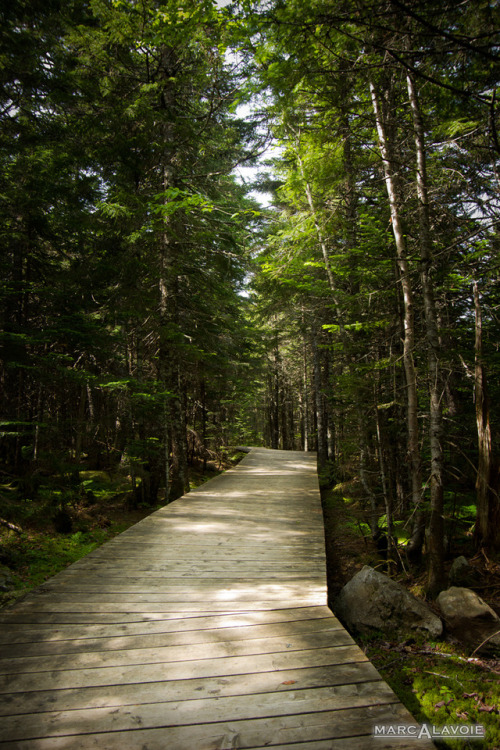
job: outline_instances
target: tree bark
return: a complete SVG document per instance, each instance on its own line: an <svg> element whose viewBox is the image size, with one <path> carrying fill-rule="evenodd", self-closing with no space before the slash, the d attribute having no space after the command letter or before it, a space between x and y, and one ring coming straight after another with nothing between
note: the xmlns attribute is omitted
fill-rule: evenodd
<svg viewBox="0 0 500 750"><path fill-rule="evenodd" d="M414 509L414 523L412 536L408 545L409 556L414 559L418 559L423 545L425 529L421 502L422 496L421 463L419 441L417 379L413 356L415 335L414 333L413 297L410 274L410 268L407 256L405 237L399 207L395 161L392 152L392 146L387 130L387 119L384 113L379 95L374 85L370 83L371 96L384 172L385 183L389 201L392 227L396 248L397 258L404 303L403 328L403 362L406 381L407 405L408 456L410 469L411 498Z"/></svg>
<svg viewBox="0 0 500 750"><path fill-rule="evenodd" d="M324 409L323 398L321 369L321 365L316 333L314 331L312 340L313 348L314 388L315 394L315 407L317 431L317 443L318 463L320 470L327 464L328 460L327 426Z"/></svg>
<svg viewBox="0 0 500 750"><path fill-rule="evenodd" d="M433 267L433 257L430 224L424 127L416 87L410 73L407 77L407 85L413 119L416 154L416 175L419 215L420 273L422 285L428 353L429 387L430 400L429 431L431 466L430 495L431 502L428 547L429 556L427 590L433 596L437 595L444 586L444 525L443 514L444 508L442 435L443 431L441 399L440 356L440 346L432 271Z"/></svg>
<svg viewBox="0 0 500 750"><path fill-rule="evenodd" d="M302 376L303 396L302 400L303 444L303 450L307 452L309 448L309 390L307 364L307 352L305 338L302 345L303 354L302 369Z"/></svg>
<svg viewBox="0 0 500 750"><path fill-rule="evenodd" d="M477 547L483 547L493 552L500 548L500 502L498 490L498 467L494 459L490 421L490 410L486 376L483 363L482 326L482 314L478 284L474 282L473 291L475 310L475 369L474 374L476 419L478 439L478 464L476 484L476 521L474 538Z"/></svg>

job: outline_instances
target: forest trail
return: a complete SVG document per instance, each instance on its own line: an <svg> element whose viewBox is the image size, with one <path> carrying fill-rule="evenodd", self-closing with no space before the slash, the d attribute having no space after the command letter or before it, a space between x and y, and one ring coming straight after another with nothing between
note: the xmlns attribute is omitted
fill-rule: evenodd
<svg viewBox="0 0 500 750"><path fill-rule="evenodd" d="M0 749L205 750L270 747L291 750L334 750L433 747L427 740L389 741L371 737L373 724L413 722L410 715L328 608L322 514L314 453L253 449L237 467L151 515L56 576L5 613L0 618L1 665L0 684Z"/></svg>

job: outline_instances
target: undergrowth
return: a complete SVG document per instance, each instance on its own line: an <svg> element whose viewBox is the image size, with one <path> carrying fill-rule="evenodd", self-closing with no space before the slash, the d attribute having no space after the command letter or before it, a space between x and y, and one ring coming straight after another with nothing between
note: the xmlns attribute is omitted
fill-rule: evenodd
<svg viewBox="0 0 500 750"><path fill-rule="evenodd" d="M360 646L416 720L438 727L454 724L482 724L486 731L486 740L447 739L436 742L438 747L462 750L471 747L476 749L500 750L500 657L489 658L472 655L472 650L445 635L440 641L431 641L413 637L403 642L395 640L383 633L375 633L369 637L353 633ZM366 564L384 572L385 562L379 556L369 534L369 530L355 497L355 487L342 486L322 492L328 567L328 583L330 603L335 610L334 600L343 586ZM411 578L400 571L397 579L415 593L423 591L418 578ZM479 594L485 598L484 592L479 589Z"/></svg>
<svg viewBox="0 0 500 750"><path fill-rule="evenodd" d="M385 639L378 634L371 637L357 637L367 655L396 694L418 722L440 727L452 724L482 724L486 731L486 740L447 739L437 743L439 747L463 750L469 747L495 749L500 748L500 725L498 716L500 703L500 661L468 656L460 645L444 641L427 642L423 638L419 640L410 639L402 643Z"/></svg>
<svg viewBox="0 0 500 750"><path fill-rule="evenodd" d="M105 529L96 529L85 532L79 531L69 535L56 534L46 531L36 531L32 530L16 535L3 533L1 538L2 553L9 563L9 568L13 570L12 579L14 588L10 591L0 594L0 606L12 602L60 571L81 558L106 541L127 528L130 524L126 521L112 525Z"/></svg>

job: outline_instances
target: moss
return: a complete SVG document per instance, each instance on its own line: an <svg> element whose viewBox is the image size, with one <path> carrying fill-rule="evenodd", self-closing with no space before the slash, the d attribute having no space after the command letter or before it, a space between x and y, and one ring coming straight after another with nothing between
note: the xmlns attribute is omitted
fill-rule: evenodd
<svg viewBox="0 0 500 750"><path fill-rule="evenodd" d="M453 724L483 724L486 730L486 740L473 742L473 748L500 748L500 675L497 662L486 661L482 659L471 659L458 647L446 642L408 641L402 644L385 641L379 636L362 640L362 644L367 655L417 721L429 723L437 727ZM441 741L441 747L464 749L467 745L462 738Z"/></svg>
<svg viewBox="0 0 500 750"><path fill-rule="evenodd" d="M26 590L39 585L50 577L87 554L105 541L123 530L123 524L115 524L107 529L97 529L84 533L80 531L73 534L64 536L37 531L32 531L4 540L2 545L8 555L15 572L13 578L16 590Z"/></svg>

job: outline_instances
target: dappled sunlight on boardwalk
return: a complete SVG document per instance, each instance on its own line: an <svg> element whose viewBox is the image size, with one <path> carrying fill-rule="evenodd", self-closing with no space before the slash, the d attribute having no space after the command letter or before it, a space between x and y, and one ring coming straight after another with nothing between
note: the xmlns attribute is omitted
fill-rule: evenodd
<svg viewBox="0 0 500 750"><path fill-rule="evenodd" d="M37 750L222 750L271 747L292 750L338 750L395 747L430 747L429 743L373 740L372 724L412 719L328 608L322 519L314 454L255 449L236 468L150 516L45 583L41 588L2 615L0 625L0 749Z"/></svg>

